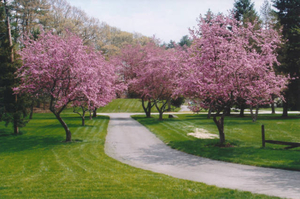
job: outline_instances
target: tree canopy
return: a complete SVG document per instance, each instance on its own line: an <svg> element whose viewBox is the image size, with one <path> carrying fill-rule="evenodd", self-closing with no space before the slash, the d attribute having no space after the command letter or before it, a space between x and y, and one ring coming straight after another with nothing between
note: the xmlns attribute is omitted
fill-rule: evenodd
<svg viewBox="0 0 300 199"><path fill-rule="evenodd" d="M214 120L219 130L221 144L225 142L224 127L224 118L229 107L243 99L248 105L254 106L272 102L272 95L281 96L281 92L287 82L287 78L276 74L272 67L274 63L278 63L276 57L276 50L280 42L280 38L276 31L269 29L257 29L257 22L249 23L243 27L241 23L230 16L220 15L209 15L210 19L204 18L200 18L198 28L192 32L193 40L193 44L187 53L188 57L183 64L185 78L180 79L181 88L184 94L192 99L196 99L200 100L200 106L207 109L211 108L215 111ZM220 119L216 118L220 115Z"/></svg>
<svg viewBox="0 0 300 199"><path fill-rule="evenodd" d="M60 115L69 103L73 103L76 106L87 106L90 110L106 104L115 96L115 83L116 79L114 67L106 61L102 55L90 47L83 45L83 40L71 33L63 37L57 35L52 32L42 32L37 40L31 39L28 36L24 42L25 47L20 52L23 61L23 65L17 72L18 76L21 80L20 85L15 88L15 93L28 93L34 96L48 96L50 99L50 110L56 117L65 129L66 135L66 141L71 141L71 133L67 125L63 120Z"/></svg>
<svg viewBox="0 0 300 199"><path fill-rule="evenodd" d="M273 0L273 6L277 9L275 12L278 18L278 22L282 27L282 32L283 36L286 40L280 53L280 57L279 57L281 64L278 68L278 70L287 74L294 78L289 85L286 95L287 102L285 106L285 111L284 116L287 116L287 111L289 107L293 110L300 110L300 57L299 58L300 50L300 0L295 0L291 1L287 0Z"/></svg>

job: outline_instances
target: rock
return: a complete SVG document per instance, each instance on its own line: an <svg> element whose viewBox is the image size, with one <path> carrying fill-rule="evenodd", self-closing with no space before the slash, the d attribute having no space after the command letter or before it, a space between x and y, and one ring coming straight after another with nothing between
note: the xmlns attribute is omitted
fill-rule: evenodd
<svg viewBox="0 0 300 199"><path fill-rule="evenodd" d="M178 116L171 114L169 114L169 118L178 118Z"/></svg>

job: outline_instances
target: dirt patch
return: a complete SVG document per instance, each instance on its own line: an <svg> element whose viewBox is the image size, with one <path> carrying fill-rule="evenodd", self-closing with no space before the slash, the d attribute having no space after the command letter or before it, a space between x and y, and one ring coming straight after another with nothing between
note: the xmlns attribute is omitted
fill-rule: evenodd
<svg viewBox="0 0 300 199"><path fill-rule="evenodd" d="M195 131L193 133L189 133L186 135L197 137L195 138L206 139L212 139L219 138L219 136L214 134L209 133L207 130L200 128L195 128Z"/></svg>

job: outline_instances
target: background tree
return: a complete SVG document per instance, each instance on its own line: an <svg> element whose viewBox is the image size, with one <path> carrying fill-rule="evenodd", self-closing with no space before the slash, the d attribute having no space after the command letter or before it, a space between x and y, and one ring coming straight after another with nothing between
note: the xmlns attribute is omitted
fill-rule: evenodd
<svg viewBox="0 0 300 199"><path fill-rule="evenodd" d="M144 69L145 60L147 55L145 51L143 46L139 44L135 44L137 45L126 45L122 48L121 52L118 56L113 59L115 65L116 65L120 66L121 70L120 72L123 76L124 80L128 86L128 89L127 91L130 95L130 93L134 93L134 96L140 98L142 102L142 106L145 113L146 117L151 117L151 110L154 105L154 100L149 96L143 96L138 92L137 88L139 85L134 81L137 77L137 72Z"/></svg>
<svg viewBox="0 0 300 199"><path fill-rule="evenodd" d="M146 117L151 117L151 109L154 105L160 114L160 119L162 119L163 114L167 109L167 103L170 102L174 93L176 85L176 68L178 64L176 56L176 50L172 49L166 50L164 46L161 47L154 42L150 42L143 46L138 44L133 46L126 46L118 58L119 65L122 65L124 78L127 83L128 81L128 88L136 93L141 98Z"/></svg>
<svg viewBox="0 0 300 199"><path fill-rule="evenodd" d="M14 42L11 32L11 26L10 22L11 14L11 10L12 6L6 1L1 1L0 19L1 18L0 25L1 23L0 36L0 72L1 70L0 79L0 121L5 121L7 126L9 123L13 123L14 133L17 134L19 133L19 127L23 127L27 121L25 118L27 114L27 110L26 97L23 95L18 96L13 93L13 87L17 86L18 82L15 75L16 70L21 66L21 62L17 59L15 59L19 57L16 53Z"/></svg>
<svg viewBox="0 0 300 199"><path fill-rule="evenodd" d="M188 47L190 47L192 43L192 42L189 37L190 36L186 35L184 36L183 36L178 44L178 45L182 46L182 47L186 45Z"/></svg>
<svg viewBox="0 0 300 199"><path fill-rule="evenodd" d="M17 42L19 35L24 35L29 33L33 33L39 26L39 25L44 23L46 16L49 12L50 6L47 0L16 0L12 1L12 7L14 11L13 19L13 23L14 37Z"/></svg>
<svg viewBox="0 0 300 199"><path fill-rule="evenodd" d="M172 40L170 40L170 42L166 45L166 49L175 48L176 42Z"/></svg>
<svg viewBox="0 0 300 199"><path fill-rule="evenodd" d="M90 17L81 9L71 5L65 0L11 0L11 7L13 11L11 19L12 23L12 36L16 42L20 43L19 38L20 35L30 33L32 34L39 29L40 25L45 30L55 30L56 33L62 35L67 34L66 30L75 33L83 39L85 45L89 45L94 46L97 50L101 50L105 54L107 58L120 52L123 44L128 43L132 44L138 42L146 43L149 39L149 38L137 33L132 34L110 26L106 23L92 17Z"/></svg>
<svg viewBox="0 0 300 199"><path fill-rule="evenodd" d="M288 109L295 110L300 110L300 57L299 58L300 50L300 0L295 0L291 1L285 0L274 0L272 5L276 8L275 12L278 18L278 22L282 27L282 33L286 41L280 54L279 59L282 64L278 68L279 71L289 74L293 78L288 86L288 89L285 93L286 102L284 104L284 109L283 116L288 116Z"/></svg>
<svg viewBox="0 0 300 199"><path fill-rule="evenodd" d="M272 6L269 0L264 0L264 1L260 9L260 18L262 22L262 27L265 29L274 29L279 31L280 33L280 27L275 23L277 23L277 19L276 14L272 8ZM274 101L273 103L271 105L272 114L275 114L275 102ZM273 102L274 100L275 101L276 97L277 96L273 96ZM277 68L274 69L277 70Z"/></svg>
<svg viewBox="0 0 300 199"><path fill-rule="evenodd" d="M236 20L241 21L244 23L248 22L252 22L253 23L257 18L258 20L258 15L255 10L254 7L254 3L251 2L251 0L235 0L234 4L234 8L233 10L235 14L234 16Z"/></svg>
<svg viewBox="0 0 300 199"><path fill-rule="evenodd" d="M264 1L260 9L260 18L262 22L263 28L267 29L274 28L274 26L278 29L280 29L276 27L276 25L277 19L276 14L272 8L272 6L269 0L264 0Z"/></svg>

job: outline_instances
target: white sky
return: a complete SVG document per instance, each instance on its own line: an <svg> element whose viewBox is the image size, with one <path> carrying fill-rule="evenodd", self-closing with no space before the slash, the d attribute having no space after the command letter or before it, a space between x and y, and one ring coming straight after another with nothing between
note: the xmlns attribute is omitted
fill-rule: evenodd
<svg viewBox="0 0 300 199"><path fill-rule="evenodd" d="M204 15L210 8L213 13L223 12L224 13L233 8L234 0L67 0L71 5L83 9L89 16L97 18L101 21L103 21L124 31L131 32L137 32L150 37L154 35L162 41L167 43L171 40L179 42L183 35L189 35L188 28L192 28L198 24L196 20L200 14ZM253 0L250 2L254 2L256 11L259 13L262 4L264 0Z"/></svg>

